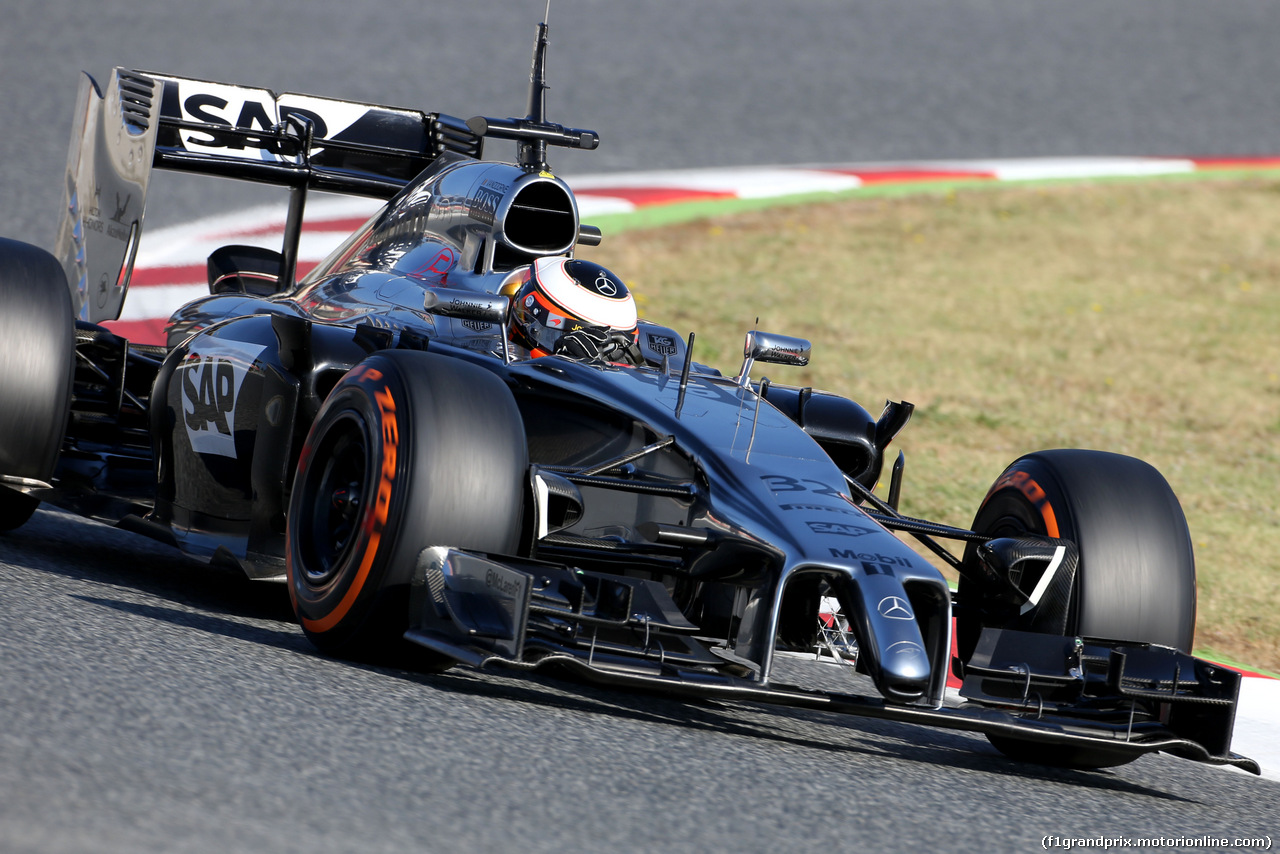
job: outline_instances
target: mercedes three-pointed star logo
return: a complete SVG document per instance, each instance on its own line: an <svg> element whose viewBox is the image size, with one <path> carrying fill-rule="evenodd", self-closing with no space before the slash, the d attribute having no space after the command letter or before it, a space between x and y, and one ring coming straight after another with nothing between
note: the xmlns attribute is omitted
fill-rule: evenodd
<svg viewBox="0 0 1280 854"><path fill-rule="evenodd" d="M912 620L914 616L907 601L900 597L894 596L887 596L878 603L877 609L881 616L889 619Z"/></svg>

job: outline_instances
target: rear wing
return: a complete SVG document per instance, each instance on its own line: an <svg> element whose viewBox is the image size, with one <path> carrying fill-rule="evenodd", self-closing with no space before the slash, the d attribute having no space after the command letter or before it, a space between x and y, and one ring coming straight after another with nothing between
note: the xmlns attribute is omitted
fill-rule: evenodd
<svg viewBox="0 0 1280 854"><path fill-rule="evenodd" d="M81 76L67 168L65 206L54 249L65 270L78 317L94 322L119 318L141 235L147 188L153 167L280 185L295 190L290 223L298 227L307 189L389 199L445 150L480 158L483 139L462 120L446 115L303 95L115 68L104 92L88 73Z"/></svg>

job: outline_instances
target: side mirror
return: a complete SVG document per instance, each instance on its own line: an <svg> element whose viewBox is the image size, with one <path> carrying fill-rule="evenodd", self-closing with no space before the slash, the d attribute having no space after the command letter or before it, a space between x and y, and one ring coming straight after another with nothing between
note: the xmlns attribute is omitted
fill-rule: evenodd
<svg viewBox="0 0 1280 854"><path fill-rule="evenodd" d="M509 363L512 359L507 333L507 327L510 319L511 303L509 298L500 294L491 294L455 288L428 288L424 298L424 311L435 315L496 324L499 328L504 361Z"/></svg>
<svg viewBox="0 0 1280 854"><path fill-rule="evenodd" d="M287 284L282 284L281 278L285 259L281 252L256 246L228 245L215 250L208 256L207 271L210 294L238 293L251 296L270 297L287 290Z"/></svg>
<svg viewBox="0 0 1280 854"><path fill-rule="evenodd" d="M805 339L757 331L751 331L746 334L744 345L744 360L737 381L741 386L746 387L750 382L750 369L757 362L800 366L806 366L809 362L812 347L811 342Z"/></svg>
<svg viewBox="0 0 1280 854"><path fill-rule="evenodd" d="M507 323L511 300L505 296L454 288L431 288L426 291L424 301L424 310L435 315L480 321L497 324L504 327Z"/></svg>

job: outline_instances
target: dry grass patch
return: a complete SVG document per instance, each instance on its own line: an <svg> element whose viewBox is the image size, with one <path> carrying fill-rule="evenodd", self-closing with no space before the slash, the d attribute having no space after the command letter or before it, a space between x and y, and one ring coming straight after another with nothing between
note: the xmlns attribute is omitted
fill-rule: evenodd
<svg viewBox="0 0 1280 854"><path fill-rule="evenodd" d="M1277 511L1280 429L1280 181L1253 180L1122 182L972 190L902 198L855 198L716 217L682 225L614 234L587 256L618 271L642 297L642 313L699 338L697 358L733 374L738 368L742 332L753 327L813 339L814 362L804 370L771 366L771 379L845 393L875 411L885 397L914 401L918 413L901 440L908 462L903 511L966 527L992 479L1020 453L1051 447L1096 448L1139 456L1162 470L1183 502L1197 550L1200 597L1197 644L1270 670L1280 670L1280 515Z"/></svg>

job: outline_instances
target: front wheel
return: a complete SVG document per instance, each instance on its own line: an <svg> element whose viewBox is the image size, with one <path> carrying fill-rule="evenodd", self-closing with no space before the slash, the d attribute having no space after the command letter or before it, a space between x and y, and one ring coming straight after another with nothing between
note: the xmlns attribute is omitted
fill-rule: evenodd
<svg viewBox="0 0 1280 854"><path fill-rule="evenodd" d="M407 647L401 637L408 626L409 585L418 554L427 546L446 546L486 552L514 553L519 544L528 458L523 424L511 393L496 376L482 368L447 357L418 352L390 351L373 355L347 373L325 401L302 448L288 514L288 583L295 610L307 637L324 652L338 656L383 659ZM448 666L423 651L416 656L419 664Z"/></svg>
<svg viewBox="0 0 1280 854"><path fill-rule="evenodd" d="M1196 607L1196 580L1191 540L1182 508L1164 477L1151 465L1131 457L1089 450L1054 450L1032 453L1011 464L994 483L976 514L972 529L991 538L1036 534L1074 541L1079 553L1079 564L1068 608L1065 634L1164 645L1189 653L1193 642ZM1014 758L1070 767L1101 767L1119 763L1107 754L993 736L989 738L998 749ZM970 657L984 626L1011 627L992 620L999 609L985 610L978 585L962 579L957 596L957 641L962 661ZM966 564L978 560L972 544L964 555ZM1037 579L1022 579L1028 593Z"/></svg>

